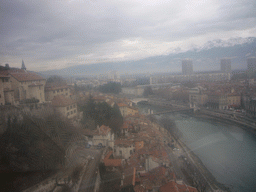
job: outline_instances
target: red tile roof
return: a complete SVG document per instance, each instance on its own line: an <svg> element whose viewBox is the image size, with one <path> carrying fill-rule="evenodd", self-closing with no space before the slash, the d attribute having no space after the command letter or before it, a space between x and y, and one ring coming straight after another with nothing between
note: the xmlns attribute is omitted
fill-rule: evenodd
<svg viewBox="0 0 256 192"><path fill-rule="evenodd" d="M122 165L122 159L109 159L109 158L113 153L113 151L111 151L105 156L104 161L104 165L106 166L117 167L121 167Z"/></svg>
<svg viewBox="0 0 256 192"><path fill-rule="evenodd" d="M110 129L109 126L102 125L99 129L99 134L104 135L106 135L111 131L111 127Z"/></svg>
<svg viewBox="0 0 256 192"><path fill-rule="evenodd" d="M186 185L182 185L175 182L175 181L171 181L169 182L164 185L160 187L159 191L162 192L198 192L197 189Z"/></svg>
<svg viewBox="0 0 256 192"><path fill-rule="evenodd" d="M125 147L129 147L129 146L133 145L134 142L130 140L126 140L125 138L125 140L121 139L117 139L116 141L115 139L115 145L119 145L120 146L121 145Z"/></svg>
<svg viewBox="0 0 256 192"><path fill-rule="evenodd" d="M56 107L63 107L76 103L76 102L71 99L66 97L62 95L58 95L54 97L52 101L52 105Z"/></svg>
<svg viewBox="0 0 256 192"><path fill-rule="evenodd" d="M118 103L117 105L120 107L127 107L129 105L122 103Z"/></svg>
<svg viewBox="0 0 256 192"><path fill-rule="evenodd" d="M11 73L10 75L14 77L16 80L21 81L30 81L41 80L45 80L44 78L39 75L35 73L30 72L26 72L24 73Z"/></svg>

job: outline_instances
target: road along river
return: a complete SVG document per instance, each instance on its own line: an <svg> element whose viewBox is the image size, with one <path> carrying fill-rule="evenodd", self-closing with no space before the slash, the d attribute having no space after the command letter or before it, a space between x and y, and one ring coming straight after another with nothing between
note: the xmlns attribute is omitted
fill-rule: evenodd
<svg viewBox="0 0 256 192"><path fill-rule="evenodd" d="M216 179L218 182L223 184L232 191L239 192L246 192L255 191L256 187L256 136L249 132L234 124L229 124L208 118L196 117L190 114L172 113L166 115L175 121L177 129L182 133L180 139L200 158L203 163ZM141 112L148 113L148 106L138 106ZM163 109L154 108L154 111L162 111Z"/></svg>

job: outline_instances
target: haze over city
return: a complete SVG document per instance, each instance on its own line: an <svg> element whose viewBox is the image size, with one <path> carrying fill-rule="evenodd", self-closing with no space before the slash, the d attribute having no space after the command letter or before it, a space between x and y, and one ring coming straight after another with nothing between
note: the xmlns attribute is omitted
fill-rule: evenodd
<svg viewBox="0 0 256 192"><path fill-rule="evenodd" d="M248 37L256 37L255 1L251 0L221 1L157 1L103 1L99 0L95 1L84 1L80 0L64 1L34 1L30 0L26 1L19 0L9 1L5 0L0 3L1 8L0 35L0 65L8 63L15 67L20 67L21 59L25 60L27 66L30 70L39 71L43 71L68 67L83 64L85 65L97 63L128 61L139 60L144 58L182 52L196 48L204 47L207 42L219 39L225 41L236 38L235 44L240 44L246 42Z"/></svg>

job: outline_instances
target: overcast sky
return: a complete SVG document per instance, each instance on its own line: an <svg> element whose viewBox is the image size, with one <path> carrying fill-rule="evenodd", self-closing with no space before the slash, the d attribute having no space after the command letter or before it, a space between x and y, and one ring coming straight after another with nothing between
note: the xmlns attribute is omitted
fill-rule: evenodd
<svg viewBox="0 0 256 192"><path fill-rule="evenodd" d="M167 1L155 0L54 0L0 0L0 66L8 62L11 66L20 67L22 58L24 59L27 69L39 71L67 67L80 64L87 64L110 61L135 60L152 56L168 54L176 50L186 50L193 46L199 46L209 41L216 39L225 39L240 37L256 37L256 0L250 0L169 0Z"/></svg>

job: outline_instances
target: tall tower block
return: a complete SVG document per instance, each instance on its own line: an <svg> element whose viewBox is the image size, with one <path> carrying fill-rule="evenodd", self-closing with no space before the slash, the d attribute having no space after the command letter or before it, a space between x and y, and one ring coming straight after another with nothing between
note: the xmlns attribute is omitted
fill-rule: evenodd
<svg viewBox="0 0 256 192"><path fill-rule="evenodd" d="M189 75L193 73L193 63L191 59L184 59L186 60L182 60L182 71L183 75Z"/></svg>
<svg viewBox="0 0 256 192"><path fill-rule="evenodd" d="M255 72L256 70L256 57L250 57L252 58L248 58L247 61L247 67L250 73L251 72Z"/></svg>
<svg viewBox="0 0 256 192"><path fill-rule="evenodd" d="M224 59L221 59L221 72L226 73L231 73L231 59L226 58L222 58Z"/></svg>

